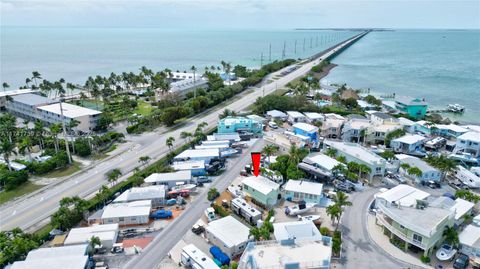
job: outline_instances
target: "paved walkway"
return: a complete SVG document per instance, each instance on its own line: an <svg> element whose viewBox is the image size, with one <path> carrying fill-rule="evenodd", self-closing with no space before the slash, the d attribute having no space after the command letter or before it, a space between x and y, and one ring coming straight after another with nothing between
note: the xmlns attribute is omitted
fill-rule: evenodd
<svg viewBox="0 0 480 269"><path fill-rule="evenodd" d="M401 250L392 244L390 242L388 237L384 235L381 227L375 223L375 216L370 214L367 217L367 230L371 239L373 240L375 244L382 248L385 252L394 257L405 262L416 266L419 268L425 268L432 269L434 268L423 263L416 257L412 255Z"/></svg>

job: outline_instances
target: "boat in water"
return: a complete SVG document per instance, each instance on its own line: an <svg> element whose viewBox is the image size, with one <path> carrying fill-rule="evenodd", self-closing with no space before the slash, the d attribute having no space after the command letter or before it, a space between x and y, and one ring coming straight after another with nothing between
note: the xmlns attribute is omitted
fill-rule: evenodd
<svg viewBox="0 0 480 269"><path fill-rule="evenodd" d="M465 111L465 107L459 104L450 104L447 106L447 110L450 112L455 113L463 113Z"/></svg>

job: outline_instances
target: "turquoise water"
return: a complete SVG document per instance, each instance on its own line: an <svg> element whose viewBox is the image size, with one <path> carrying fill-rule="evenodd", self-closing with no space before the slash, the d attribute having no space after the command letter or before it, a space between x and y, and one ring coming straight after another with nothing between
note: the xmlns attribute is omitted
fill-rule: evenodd
<svg viewBox="0 0 480 269"><path fill-rule="evenodd" d="M34 70L38 70L46 79L53 80L64 78L68 81L83 83L88 76L108 75L112 72L132 71L137 72L142 65L157 71L168 67L174 71L178 70L182 71L187 70L193 65L203 72L205 66L219 66L222 60L251 67L260 66L261 52L265 63L269 60L269 47L271 43L272 60L281 59L284 42L286 43L285 58L306 58L356 33L351 31L323 31L265 30L203 31L169 30L150 28L26 28L4 27L1 30L1 81L6 81L13 87L23 85L26 77ZM295 39L297 43L297 50L295 54ZM305 50L303 44L305 38Z"/></svg>
<svg viewBox="0 0 480 269"><path fill-rule="evenodd" d="M384 32L371 32L332 61L339 65L324 79L326 83L346 83L355 88L368 88L377 93L394 93L402 95L425 98L432 108L445 108L448 103L458 103L464 105L467 110L463 116L457 116L450 114L446 114L449 118L466 122L473 122L480 123L480 31L469 31L399 30Z"/></svg>

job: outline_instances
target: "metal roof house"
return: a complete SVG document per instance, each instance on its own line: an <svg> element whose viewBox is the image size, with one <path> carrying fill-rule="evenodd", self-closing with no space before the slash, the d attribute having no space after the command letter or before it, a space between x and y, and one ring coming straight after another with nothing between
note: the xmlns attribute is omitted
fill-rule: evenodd
<svg viewBox="0 0 480 269"><path fill-rule="evenodd" d="M296 123L292 126L296 135L300 135L308 137L308 139L312 142L316 142L318 139L318 134L319 128L313 125L307 123L299 122L297 123Z"/></svg>
<svg viewBox="0 0 480 269"><path fill-rule="evenodd" d="M246 246L250 239L249 238L250 229L245 225L231 216L226 216L226 217L210 222L206 228L205 233L207 238L213 245L217 246L226 254L231 258L240 255L244 250Z"/></svg>
<svg viewBox="0 0 480 269"><path fill-rule="evenodd" d="M166 185L153 185L155 186L137 187L133 187L125 191L116 198L114 199L113 203L126 203L135 201L146 200L151 200L152 204L154 207L162 205L165 203L166 193Z"/></svg>
<svg viewBox="0 0 480 269"><path fill-rule="evenodd" d="M402 154L398 154L394 156L399 160L401 164L405 163L412 167L417 167L422 171L422 175L419 177L414 175L410 175L402 168L400 168L400 172L410 177L414 178L417 182L436 181L440 181L442 176L441 171L431 166L427 163L421 159L413 156Z"/></svg>
<svg viewBox="0 0 480 269"><path fill-rule="evenodd" d="M266 112L266 116L271 119L276 119L280 120L285 121L288 119L288 115L283 112L282 112L278 110L271 110Z"/></svg>
<svg viewBox="0 0 480 269"><path fill-rule="evenodd" d="M149 222L149 217L151 209L151 200L141 200L137 201L125 203L113 203L108 205L104 208L101 216L101 220L103 224L117 223L120 225L145 224Z"/></svg>
<svg viewBox="0 0 480 269"><path fill-rule="evenodd" d="M286 112L288 116L288 121L292 124L300 122L307 122L307 119L305 115L297 111L288 111Z"/></svg>
<svg viewBox="0 0 480 269"><path fill-rule="evenodd" d="M298 164L298 168L304 171L311 176L318 179L329 178L333 177L333 171L332 173L333 168L337 165L342 165L342 163L333 158L323 154L315 153L309 155L302 160L302 162Z"/></svg>
<svg viewBox="0 0 480 269"><path fill-rule="evenodd" d="M175 162L170 166L175 170L178 171L182 171L187 170L191 171L192 176L202 176L206 174L205 163L203 160L193 160L195 161Z"/></svg>
<svg viewBox="0 0 480 269"><path fill-rule="evenodd" d="M466 254L470 256L471 258L475 258L480 257L480 217L476 216L471 224L467 225L458 235L460 244L460 248L461 252Z"/></svg>
<svg viewBox="0 0 480 269"><path fill-rule="evenodd" d="M64 242L64 245L69 245L88 244L92 236L96 236L100 239L102 246L103 246L109 249L115 244L117 239L119 226L117 222L114 224L94 225L89 227L78 228L74 228L70 230Z"/></svg>
<svg viewBox="0 0 480 269"><path fill-rule="evenodd" d="M284 187L284 197L286 200L290 200L298 202L303 200L304 201L310 203L320 204L321 200L323 196L323 184L319 183L300 180L289 180Z"/></svg>
<svg viewBox="0 0 480 269"><path fill-rule="evenodd" d="M88 244L84 244L80 245L76 245L59 247L39 248L30 251L24 261L18 261L12 264L11 269L62 269L66 268L73 269L83 269L87 268L89 261L89 257L87 254Z"/></svg>
<svg viewBox="0 0 480 269"><path fill-rule="evenodd" d="M196 161L201 160L208 164L212 159L221 157L220 156L220 151L217 147L212 149L189 149L184 151L178 155L174 157L173 161L175 162L188 161L192 161L190 160Z"/></svg>
<svg viewBox="0 0 480 269"><path fill-rule="evenodd" d="M242 182L243 187L243 191L249 196L257 203L267 208L269 208L277 204L278 199L281 197L280 190L280 185L262 176L255 177L255 176L244 178Z"/></svg>
<svg viewBox="0 0 480 269"><path fill-rule="evenodd" d="M415 135L407 134L403 136L392 140L391 139L390 146L392 148L394 152L399 153L410 154L414 154L417 152L421 152L423 145L427 139L426 137L420 135L414 134Z"/></svg>
<svg viewBox="0 0 480 269"><path fill-rule="evenodd" d="M395 105L397 109L407 114L412 117L419 119L424 118L426 114L428 108L428 104L426 103L424 99L405 97L403 97L399 96L395 98Z"/></svg>
<svg viewBox="0 0 480 269"><path fill-rule="evenodd" d="M165 185L170 189L175 186L180 185L191 183L193 179L192 175L190 170L181 170L181 171L166 173L154 173L144 179L144 182L151 185Z"/></svg>

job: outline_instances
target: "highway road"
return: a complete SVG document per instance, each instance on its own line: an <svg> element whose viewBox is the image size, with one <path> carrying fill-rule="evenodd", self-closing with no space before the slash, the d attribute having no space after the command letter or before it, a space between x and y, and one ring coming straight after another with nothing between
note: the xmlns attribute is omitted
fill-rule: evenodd
<svg viewBox="0 0 480 269"><path fill-rule="evenodd" d="M208 190L204 189L193 203L189 205L181 215L171 223L160 233L153 240L138 256L136 256L121 268L157 268L162 259L166 256L171 249L176 245L192 226L196 223L203 213L205 209L209 207L210 203L207 199ZM240 156L234 159L230 159L225 172L213 182L211 187L215 187L219 192L223 192L232 182L236 178L238 177L240 172L251 160L250 153L252 152L261 151L266 142L262 139L258 139L249 149L244 151Z"/></svg>
<svg viewBox="0 0 480 269"><path fill-rule="evenodd" d="M272 93L277 89L285 86L289 82L308 73L312 67L344 47L349 45L355 39L350 39L340 43L333 48L325 52L315 59L305 63L292 72L275 80L270 79L275 76L280 76L281 72L289 68L289 66L268 76L265 80L271 82L253 90L251 93L245 94L240 98L222 107L210 111L205 115L198 116L188 120L184 125L165 134L158 132L153 132L143 135L136 139L137 144L121 154L99 163L87 170L75 175L68 179L54 186L47 186L37 193L18 199L12 203L5 204L0 207L0 230L8 230L17 227L27 230L33 230L39 226L52 214L58 209L60 200L64 197L76 196L86 197L95 192L103 185L108 183L105 178L105 173L115 168L120 168L124 175L119 181L128 177L133 169L138 166L138 157L143 156L150 156L153 161L162 157L168 153L168 149L165 145L166 139L171 136L176 139L174 146L178 147L185 142L179 137L182 131L193 132L199 122L206 122L209 128L216 126L220 114L226 109L240 111L249 106L259 97Z"/></svg>

